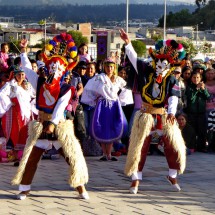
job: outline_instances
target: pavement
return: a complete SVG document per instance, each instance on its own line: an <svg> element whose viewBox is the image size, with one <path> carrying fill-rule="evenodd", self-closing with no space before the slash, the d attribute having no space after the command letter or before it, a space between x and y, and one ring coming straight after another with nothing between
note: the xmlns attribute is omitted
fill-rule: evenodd
<svg viewBox="0 0 215 215"><path fill-rule="evenodd" d="M123 174L126 156L120 156L117 162L110 161L104 162L98 161L98 157L86 157L88 166L90 179L86 187L89 192L90 200L81 200L77 198L77 192L72 188L70 188L67 182L68 178L68 167L63 158L55 160L41 160L33 182L31 194L27 199L22 201L15 198L18 193L17 186L12 186L10 182L16 171L17 167L14 167L12 163L0 163L0 215L39 215L43 214L52 215L72 215L116 215L120 214L127 215L164 215L168 214L175 215L186 215L190 214L197 215L208 215L215 214L215 154L195 153L187 157L187 167L185 173L179 176L179 183L182 189L182 192L174 192L172 188L165 178L168 173L167 163L165 157L157 155L148 156L143 173L143 180L140 185L138 194L129 194L130 179Z"/></svg>

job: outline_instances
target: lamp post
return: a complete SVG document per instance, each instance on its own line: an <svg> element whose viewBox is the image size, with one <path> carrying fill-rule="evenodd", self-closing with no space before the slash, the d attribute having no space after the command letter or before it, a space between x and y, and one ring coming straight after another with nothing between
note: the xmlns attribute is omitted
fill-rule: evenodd
<svg viewBox="0 0 215 215"><path fill-rule="evenodd" d="M129 9L129 0L126 0L126 32L128 35L128 23Z"/></svg>
<svg viewBox="0 0 215 215"><path fill-rule="evenodd" d="M46 18L44 21L44 39L45 41L44 40L46 46Z"/></svg>
<svg viewBox="0 0 215 215"><path fill-rule="evenodd" d="M198 23L196 26L196 45L198 49Z"/></svg>
<svg viewBox="0 0 215 215"><path fill-rule="evenodd" d="M165 41L166 39L166 0L164 0L164 25L163 30L164 32L163 31L164 39Z"/></svg>

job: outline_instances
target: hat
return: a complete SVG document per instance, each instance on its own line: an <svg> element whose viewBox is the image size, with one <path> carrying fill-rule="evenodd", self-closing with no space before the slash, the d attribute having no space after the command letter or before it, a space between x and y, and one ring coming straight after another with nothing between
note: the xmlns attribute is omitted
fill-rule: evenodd
<svg viewBox="0 0 215 215"><path fill-rule="evenodd" d="M87 67L87 63L84 61L80 61L78 64L77 68L79 68L86 69Z"/></svg>
<svg viewBox="0 0 215 215"><path fill-rule="evenodd" d="M39 70L40 68L45 66L45 63L41 61L37 61L37 65Z"/></svg>
<svg viewBox="0 0 215 215"><path fill-rule="evenodd" d="M110 57L109 57L104 60L104 64L115 64L115 61Z"/></svg>
<svg viewBox="0 0 215 215"><path fill-rule="evenodd" d="M174 71L174 73L181 73L182 72L181 67L176 67Z"/></svg>
<svg viewBox="0 0 215 215"><path fill-rule="evenodd" d="M201 69L205 71L206 70L206 66L204 64L198 63L194 63L193 66L193 71L197 69Z"/></svg>
<svg viewBox="0 0 215 215"><path fill-rule="evenodd" d="M24 73L24 72L23 68L17 65L14 65L13 68L14 75L15 75L22 72Z"/></svg>

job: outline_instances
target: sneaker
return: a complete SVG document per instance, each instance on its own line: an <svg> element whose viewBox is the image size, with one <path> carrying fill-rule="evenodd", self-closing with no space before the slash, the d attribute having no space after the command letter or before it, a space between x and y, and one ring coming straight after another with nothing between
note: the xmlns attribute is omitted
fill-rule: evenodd
<svg viewBox="0 0 215 215"><path fill-rule="evenodd" d="M86 192L84 192L78 195L79 200L80 199L84 199L88 200L89 198L89 194Z"/></svg>
<svg viewBox="0 0 215 215"><path fill-rule="evenodd" d="M137 194L138 190L138 186L134 187L130 187L129 192L132 194Z"/></svg>
<svg viewBox="0 0 215 215"><path fill-rule="evenodd" d="M102 157L98 160L103 161L108 161L107 157L105 156Z"/></svg>
<svg viewBox="0 0 215 215"><path fill-rule="evenodd" d="M28 191L23 191L17 195L17 199L20 200L25 200L28 195L30 194L30 190Z"/></svg>
<svg viewBox="0 0 215 215"><path fill-rule="evenodd" d="M171 178L170 176L166 176L167 181L171 184L175 191L179 191L177 192L181 191L181 189L178 183L177 184L177 179L175 178Z"/></svg>

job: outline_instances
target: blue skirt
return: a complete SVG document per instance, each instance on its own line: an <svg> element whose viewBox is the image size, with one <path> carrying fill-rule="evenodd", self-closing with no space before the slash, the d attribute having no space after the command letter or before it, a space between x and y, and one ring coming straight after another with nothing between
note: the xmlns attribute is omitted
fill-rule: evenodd
<svg viewBox="0 0 215 215"><path fill-rule="evenodd" d="M120 104L119 101L108 101L108 102L104 99L100 99L97 103L94 113L91 126L91 134L94 138L96 140L101 143L111 143L120 139L123 135L123 134L127 132L128 128L128 124Z"/></svg>

